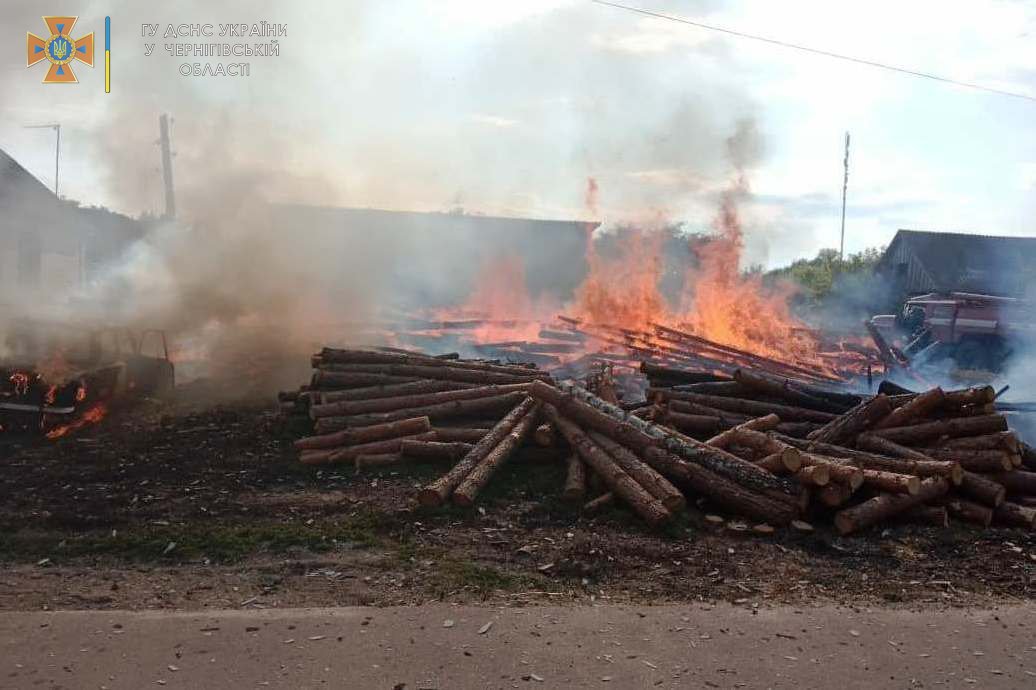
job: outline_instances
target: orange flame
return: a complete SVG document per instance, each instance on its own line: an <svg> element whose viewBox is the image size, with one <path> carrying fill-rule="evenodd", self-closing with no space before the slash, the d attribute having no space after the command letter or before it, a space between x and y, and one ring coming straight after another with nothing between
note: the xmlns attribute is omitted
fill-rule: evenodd
<svg viewBox="0 0 1036 690"><path fill-rule="evenodd" d="M14 391L16 395L24 395L28 392L30 381L30 377L28 374L21 372L15 372L8 378L14 387Z"/></svg>
<svg viewBox="0 0 1036 690"><path fill-rule="evenodd" d="M589 271L564 312L588 327L600 340L591 347L631 347L633 342L649 351L680 351L671 339L679 334L656 332L659 325L741 351L798 366L801 370L837 376L836 365L865 363L867 356L845 352L823 352L820 336L792 313L789 302L796 289L789 283L772 286L763 284L762 275L741 273L740 263L744 246L743 229L736 202L748 191L744 177L740 175L722 197L711 238L695 238L692 248L698 262L684 272L682 293L674 305L661 292L666 236L660 232L630 229L617 238L617 255L601 255L593 239L594 224L587 224L586 258ZM508 257L488 263L480 273L473 291L463 308L448 310L451 318L495 318L469 335L477 343L505 340L538 340L539 325L551 322L557 313L542 301L533 301L526 286L524 268L519 257ZM599 189L594 178L589 178L584 201L592 213L597 211ZM520 324L500 325L499 320L516 319Z"/></svg>
<svg viewBox="0 0 1036 690"><path fill-rule="evenodd" d="M76 419L68 424L57 427L46 433L46 437L53 440L64 436L83 427L100 422L107 414L108 410L105 404L99 402L89 408L85 411Z"/></svg>
<svg viewBox="0 0 1036 690"><path fill-rule="evenodd" d="M542 322L550 319L559 306L548 299L536 299L531 296L527 283L524 263L521 256L496 256L481 268L476 278L473 290L464 304L459 307L437 312L437 317L449 320L456 319L485 319L485 323L481 324L470 333L470 338L477 343L536 339Z"/></svg>

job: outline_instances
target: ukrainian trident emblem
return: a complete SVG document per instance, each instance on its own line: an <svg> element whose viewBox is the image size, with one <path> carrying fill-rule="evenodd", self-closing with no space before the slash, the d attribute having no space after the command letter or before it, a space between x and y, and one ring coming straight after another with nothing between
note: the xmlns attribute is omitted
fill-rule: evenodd
<svg viewBox="0 0 1036 690"><path fill-rule="evenodd" d="M92 32L78 39L71 38L71 32L77 20L76 16L53 17L55 16L42 17L50 33L49 39L44 39L27 32L27 67L31 67L42 60L48 60L51 64L42 83L78 83L71 64L77 60L93 68L94 52L94 36Z"/></svg>

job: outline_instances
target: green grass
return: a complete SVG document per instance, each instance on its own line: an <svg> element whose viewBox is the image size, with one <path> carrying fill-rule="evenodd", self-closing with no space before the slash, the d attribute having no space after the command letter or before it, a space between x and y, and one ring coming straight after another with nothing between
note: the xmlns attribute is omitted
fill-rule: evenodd
<svg viewBox="0 0 1036 690"><path fill-rule="evenodd" d="M463 591L473 592L485 600L497 590L516 591L529 588L536 583L535 577L525 574L511 573L490 565L455 556L446 548L422 546L407 536L401 536L396 548L394 559L386 565L411 571L424 561L434 562L427 573L422 574L422 584L432 595L442 598L452 592Z"/></svg>

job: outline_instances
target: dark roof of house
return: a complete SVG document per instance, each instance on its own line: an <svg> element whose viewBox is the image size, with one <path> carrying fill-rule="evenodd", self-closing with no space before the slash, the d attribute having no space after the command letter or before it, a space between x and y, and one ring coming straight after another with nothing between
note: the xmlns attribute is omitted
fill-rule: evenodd
<svg viewBox="0 0 1036 690"><path fill-rule="evenodd" d="M56 197L51 189L33 175L7 153L0 149L0 233L21 233L33 230L40 235L43 251L69 255L78 253L83 242L89 243L91 253L106 256L114 256L131 242L142 236L144 229L139 221L100 207L81 207L76 201Z"/></svg>
<svg viewBox="0 0 1036 690"><path fill-rule="evenodd" d="M0 199L6 196L15 194L20 195L27 193L38 195L42 193L52 197L53 193L46 185L34 176L6 152L0 149Z"/></svg>
<svg viewBox="0 0 1036 690"><path fill-rule="evenodd" d="M890 263L899 262L895 257L909 253L918 261L938 291L964 291L1000 295L1014 295L1023 290L1036 269L1036 237L1011 237L899 229L876 268L880 271L890 268Z"/></svg>
<svg viewBox="0 0 1036 690"><path fill-rule="evenodd" d="M407 211L371 208L344 207L287 203L273 203L273 209L306 212L312 214L359 222L384 221L393 229L408 230L431 225L471 225L487 228L510 230L529 227L544 229L552 227L585 229L599 227L600 221L543 219L485 215L473 213L424 211Z"/></svg>

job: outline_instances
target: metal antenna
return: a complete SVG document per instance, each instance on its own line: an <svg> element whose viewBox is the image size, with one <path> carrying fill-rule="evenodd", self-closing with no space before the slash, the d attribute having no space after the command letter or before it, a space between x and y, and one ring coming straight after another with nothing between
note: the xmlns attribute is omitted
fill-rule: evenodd
<svg viewBox="0 0 1036 690"><path fill-rule="evenodd" d="M47 123L49 124L28 125L23 127L27 129L53 129L56 134L55 170L54 191L56 197L59 196L59 171L60 149L60 133L61 127L60 123Z"/></svg>
<svg viewBox="0 0 1036 690"><path fill-rule="evenodd" d="M849 132L846 132L845 140L844 172L842 202L841 225L840 254L840 262L844 262L845 227L846 201L849 167L849 156L850 136Z"/></svg>

